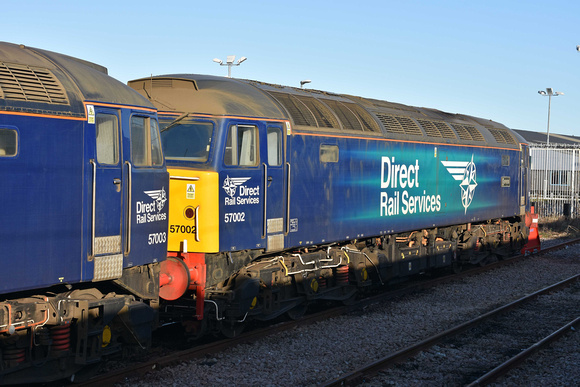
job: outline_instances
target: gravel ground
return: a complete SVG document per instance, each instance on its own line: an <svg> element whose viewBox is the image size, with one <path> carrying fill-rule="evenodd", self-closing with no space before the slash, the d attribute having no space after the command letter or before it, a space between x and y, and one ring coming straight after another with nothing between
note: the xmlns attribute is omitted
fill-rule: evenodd
<svg viewBox="0 0 580 387"><path fill-rule="evenodd" d="M574 247L544 256L532 257L526 261L469 278L387 303L366 308L361 316L343 316L310 326L297 329L233 348L226 353L217 354L211 358L194 360L149 374L145 380L130 380L124 385L137 386L170 385L177 386L212 386L219 385L242 386L313 386L335 378L360 366L443 330L473 318L484 312L580 272L580 260ZM578 335L571 334L550 350L563 352L547 353L545 360L538 359L536 363L530 362L530 369L522 372L527 378L525 383L519 374L506 380L506 385L580 385L578 361ZM410 380L392 377L388 377L378 385L409 385ZM444 385L444 380L431 380L432 385ZM556 360L563 362L557 366ZM534 375L541 379L533 379Z"/></svg>
<svg viewBox="0 0 580 387"><path fill-rule="evenodd" d="M576 331L572 331L563 338L553 344L548 348L539 352L540 353L527 361L518 369L511 372L504 378L491 386L511 386L518 385L550 387L551 386L576 386L580 385L580 332Z"/></svg>
<svg viewBox="0 0 580 387"><path fill-rule="evenodd" d="M496 317L473 329L467 331L419 354L408 361L387 370L361 386L367 387L386 386L462 386L468 384L513 356L523 349L527 348L550 334L556 329L568 323L578 317L578 305L580 305L580 284L576 284L558 292L541 296L520 306L514 310ZM554 385L578 385L580 373L577 369L577 362L570 357L568 362L562 362L561 366L567 368L567 372L559 372L553 375L550 369L541 375L542 381L538 381L537 369L519 370L495 385L533 385L544 386L548 380ZM578 347L573 347L567 354L578 353ZM542 366L552 365L548 362Z"/></svg>

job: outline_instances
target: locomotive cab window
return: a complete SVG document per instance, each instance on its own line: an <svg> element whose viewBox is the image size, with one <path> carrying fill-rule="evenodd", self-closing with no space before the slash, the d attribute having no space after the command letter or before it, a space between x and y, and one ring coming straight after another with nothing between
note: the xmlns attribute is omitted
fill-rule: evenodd
<svg viewBox="0 0 580 387"><path fill-rule="evenodd" d="M320 147L319 156L320 162L327 163L334 163L338 162L339 156L339 150L338 146L334 145L329 145L321 144Z"/></svg>
<svg viewBox="0 0 580 387"><path fill-rule="evenodd" d="M7 157L16 156L18 147L17 134L16 130L4 128L0 128L0 157Z"/></svg>
<svg viewBox="0 0 580 387"><path fill-rule="evenodd" d="M206 162L209 157L213 131L213 122L185 119L180 121L160 121L161 131L161 138L163 149L166 159L179 160L184 160L198 162Z"/></svg>
<svg viewBox="0 0 580 387"><path fill-rule="evenodd" d="M96 136L97 158L98 164L111 165L117 165L119 160L118 123L117 116L110 114L97 114L96 119Z"/></svg>
<svg viewBox="0 0 580 387"><path fill-rule="evenodd" d="M236 125L231 126L228 134L224 156L224 164L232 166L236 165L243 166L257 166L259 161L258 158L257 127L246 125Z"/></svg>
<svg viewBox="0 0 580 387"><path fill-rule="evenodd" d="M131 119L131 138L132 144L131 151L132 161L135 166L159 166L163 164L158 126L156 120L149 117L141 116L133 116Z"/></svg>
<svg viewBox="0 0 580 387"><path fill-rule="evenodd" d="M269 166L280 166L282 163L282 138L281 129L275 127L271 127L267 129L268 161Z"/></svg>

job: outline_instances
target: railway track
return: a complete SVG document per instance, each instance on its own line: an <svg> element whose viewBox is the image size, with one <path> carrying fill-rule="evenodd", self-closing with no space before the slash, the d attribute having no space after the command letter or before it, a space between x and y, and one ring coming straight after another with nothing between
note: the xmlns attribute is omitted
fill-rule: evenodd
<svg viewBox="0 0 580 387"><path fill-rule="evenodd" d="M568 279L547 287L529 295L495 309L483 315L428 338L415 344L372 362L337 379L322 384L322 386L351 386L358 385L388 368L403 363L421 353L436 347L437 357L441 358L443 363L450 363L448 356L444 353L461 346L481 342L483 347L478 350L489 350L488 344L493 341L495 337L501 336L503 340L508 340L507 335L517 335L521 333L521 326L517 322L518 316L534 314L542 316L531 321L525 321L524 325L534 323L534 330L550 330L554 323L554 318L549 318L544 314L559 314L558 318L569 321L572 313L571 321L559 326L550 334L531 345L523 352L518 351L522 341L517 341L516 348L503 348L502 351L516 351L517 355L512 357L486 372L481 372L482 376L474 380L469 381L470 376L478 371L469 365L462 365L452 364L455 375L452 384L483 385L493 381L503 375L539 350L562 336L573 328L578 326L579 320L577 305L577 298L572 298L568 303L564 303L557 308L558 313L554 313L554 309L545 308L545 303L525 308L525 305L541 296L575 285L577 294L580 290L578 286L580 274ZM421 367L424 373L431 368L442 370L443 366L434 362L430 356L427 367L419 360L405 368L415 369ZM499 320L498 316L518 309L519 311L503 321ZM524 336L530 334L528 326ZM571 313L564 313L568 308ZM464 333L470 329L469 335ZM491 339L483 337L491 335ZM497 343L497 347L502 347Z"/></svg>
<svg viewBox="0 0 580 387"><path fill-rule="evenodd" d="M130 378L138 378L153 370L157 370L193 359L206 357L240 344L255 342L259 339L292 329L299 326L311 324L341 315L358 312L370 305L382 302L436 286L446 282L452 282L464 277L491 270L526 259L526 257L520 256L504 261L500 261L493 264L464 271L459 274L442 276L426 281L414 281L398 288L378 295L360 300L354 305L331 308L324 311L308 315L296 321L290 321L245 333L236 338L221 340L189 349L154 358L145 362L131 365L120 370L108 373L90 380L81 385L95 386L110 385L123 382ZM579 239L554 246L541 252L542 253L566 247L571 244L579 242Z"/></svg>
<svg viewBox="0 0 580 387"><path fill-rule="evenodd" d="M546 348L551 344L561 338L566 334L573 330L576 330L580 328L580 316L572 321L566 324L549 335L533 344L518 354L512 357L480 377L476 380L469 384L469 386L477 386L489 384L510 371L535 354L540 350Z"/></svg>

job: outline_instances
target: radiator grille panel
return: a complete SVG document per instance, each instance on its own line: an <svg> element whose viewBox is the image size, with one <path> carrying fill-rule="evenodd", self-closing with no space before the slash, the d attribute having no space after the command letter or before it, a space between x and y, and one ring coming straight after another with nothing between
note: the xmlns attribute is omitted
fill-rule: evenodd
<svg viewBox="0 0 580 387"><path fill-rule="evenodd" d="M3 98L17 100L33 102L40 102L54 104L69 104L67 96L62 85L50 70L41 68L30 67L24 65L12 64L0 62L0 94Z"/></svg>

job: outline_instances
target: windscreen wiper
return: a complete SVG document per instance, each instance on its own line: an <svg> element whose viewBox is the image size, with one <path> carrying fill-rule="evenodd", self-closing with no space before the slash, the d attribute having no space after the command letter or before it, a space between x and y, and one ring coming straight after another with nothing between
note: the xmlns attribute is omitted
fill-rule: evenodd
<svg viewBox="0 0 580 387"><path fill-rule="evenodd" d="M178 124L178 123L189 115L189 113L184 113L173 121L167 126L160 131L161 132L163 132Z"/></svg>

